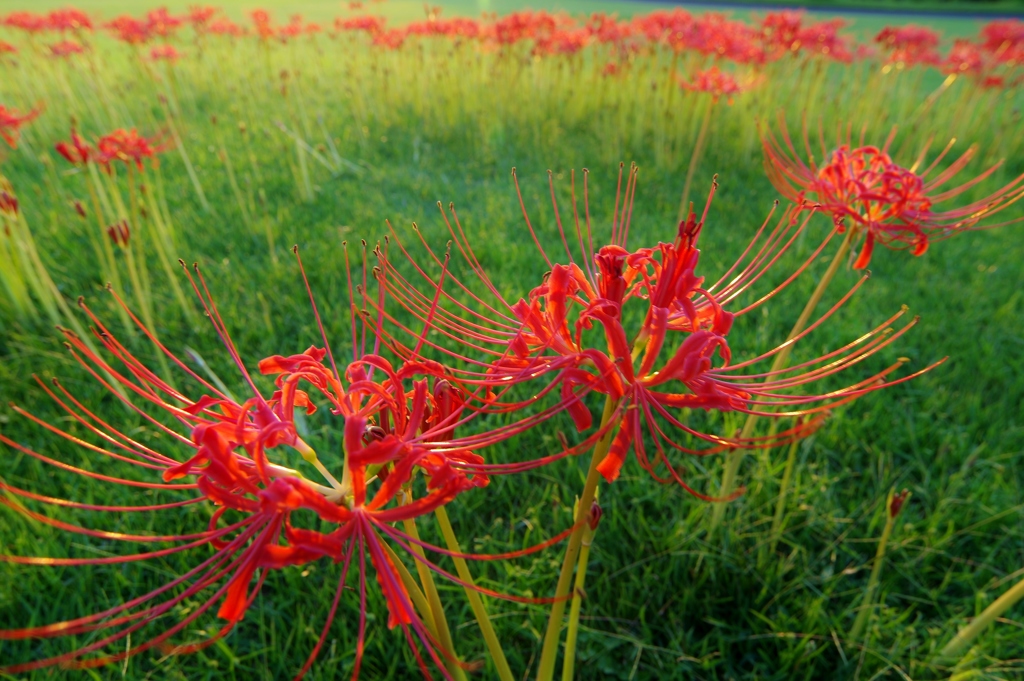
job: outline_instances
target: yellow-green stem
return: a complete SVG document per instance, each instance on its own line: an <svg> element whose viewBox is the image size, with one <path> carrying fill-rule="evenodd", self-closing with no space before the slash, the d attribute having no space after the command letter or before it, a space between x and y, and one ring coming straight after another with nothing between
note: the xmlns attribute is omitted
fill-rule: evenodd
<svg viewBox="0 0 1024 681"><path fill-rule="evenodd" d="M870 613L873 609L874 594L878 587L879 577L885 554L888 540L891 534L895 518L890 512L890 508L895 490L891 490L886 500L884 511L886 515L886 522L876 550L876 554L862 604L848 637L849 641L858 642L868 621Z"/></svg>
<svg viewBox="0 0 1024 681"><path fill-rule="evenodd" d="M845 236L832 261L818 284L786 339L787 345L776 355L765 382L776 379L773 373L786 368L794 343L788 343L805 329L814 310L817 306L831 281L839 269L852 243L856 230L852 228L846 230ZM727 453L719 493L720 497L727 498L733 493L739 465L745 453L741 448ZM747 439L753 435L759 417L755 415L748 415L740 435L740 439ZM713 532L721 522L726 508L725 503L714 504L711 528Z"/></svg>
<svg viewBox="0 0 1024 681"><path fill-rule="evenodd" d="M574 675L575 659L579 620L584 592L584 588L589 555L595 530L591 526L588 521L583 527L583 533L578 561L568 624L563 662L562 681L572 681ZM589 520L590 509L587 508L585 517Z"/></svg>
<svg viewBox="0 0 1024 681"><path fill-rule="evenodd" d="M1024 599L1024 579L1021 580L991 604L967 626L961 629L951 641L940 651L940 658L947 659L956 656L990 625L1008 609L1018 602Z"/></svg>
<svg viewBox="0 0 1024 681"><path fill-rule="evenodd" d="M514 677L492 624L481 596L472 586L474 581L465 559L457 556L453 556L454 561L459 578L469 586L464 587L472 610L479 626L492 659L495 664L499 678L503 681L514 681ZM445 508L441 506L435 510L435 515L449 550L455 553L462 553L461 548L451 524Z"/></svg>
<svg viewBox="0 0 1024 681"><path fill-rule="evenodd" d="M439 644L447 653L444 657L445 665L452 678L466 680L465 673L461 667L455 651L450 631L445 617L443 607L433 577L432 570L421 560L425 558L422 547L417 543L420 539L415 519L408 519L403 522L405 532L415 541L409 542L410 549L421 559L415 560L417 570L430 610ZM411 494L407 491L405 495L406 503L412 503Z"/></svg>
<svg viewBox="0 0 1024 681"><path fill-rule="evenodd" d="M545 636L537 676L537 681L551 681L553 677L566 601L574 568L577 561L586 523L580 523L571 534L563 560ZM589 509L593 503L600 476L597 467L606 455L615 429L609 428L608 432L597 442L594 448L583 490L579 500L579 507ZM601 423L602 428L608 424L617 406L617 401L609 396L606 400Z"/></svg>

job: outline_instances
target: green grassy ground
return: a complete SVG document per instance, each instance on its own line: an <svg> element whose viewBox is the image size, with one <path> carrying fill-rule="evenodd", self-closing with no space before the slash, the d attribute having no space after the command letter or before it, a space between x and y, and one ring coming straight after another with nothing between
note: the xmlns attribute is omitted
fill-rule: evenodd
<svg viewBox="0 0 1024 681"><path fill-rule="evenodd" d="M709 505L651 479L632 461L616 484L602 491L604 516L593 551L579 646L579 678L810 679L949 678L933 655L959 627L1024 575L1024 305L1019 226L958 236L915 259L905 252L877 251L866 288L797 353L805 358L854 338L905 304L922 317L920 326L871 366L906 355L917 368L948 354L951 361L920 379L841 408L820 432L802 444L782 541L774 553L766 547L785 451L749 456L741 472L748 492L731 506L724 534L708 535ZM509 296L537 283L546 269L528 242L508 170L515 165L547 244L557 238L546 200L546 168L554 171L564 194L570 169L591 168L594 219L607 226L618 159L642 167L634 219L635 244L670 238L701 102L651 90L640 76L608 86L582 64L492 71L446 46L377 57L327 44L277 47L264 63L253 47L204 54L157 84L143 77L124 48L107 46L99 77L81 65L23 64L0 88L0 101L47 101L47 111L1 168L17 189L44 260L65 296L84 295L120 328L106 297L85 224L68 205L88 196L84 178L47 149L66 136L71 113L88 132L103 132L108 121L154 130L163 116L156 92L175 92L190 160L213 208L203 211L179 155L168 151L161 162L178 257L201 262L228 326L249 366L268 354L300 352L319 339L289 247L298 242L331 337L346 337L342 241L380 240L385 218L400 226L416 221L436 245L446 238L434 203L455 201L485 264ZM805 72L774 72L770 91L719 109L697 178L703 188L717 171L721 184L703 238L703 264L710 276L727 269L777 197L764 175L752 120L784 108L794 124L802 110L832 121L866 121L875 135L911 117L940 78L904 74L898 83L832 70L816 92ZM271 575L246 619L225 642L193 656L142 655L125 665L87 672L41 671L24 678L241 679L286 677L304 661L327 611L340 567L324 562ZM21 627L97 612L158 585L194 564L188 556L94 569L0 566L0 627ZM466 546L479 552L513 550L567 527L586 461L567 461L463 496L449 511ZM31 375L55 376L135 436L160 444L160 436L116 405L65 353L46 319L6 320L0 336L0 390L4 397L73 429L32 382ZM1022 171L1019 113L1011 100L977 100L956 89L906 131L911 149L930 134L980 142L984 151L968 173L1004 154L1010 160L991 185ZM209 327L187 322L155 258L149 260L159 335L174 349L195 348L234 390L242 385ZM3 553L27 555L107 555L112 542L70 536L3 508L0 541ZM113 504L140 497L61 473L5 448L2 480L45 494ZM980 639L962 678L1023 678L1020 605ZM893 533L879 591L879 607L862 641L848 639L884 519L883 501L891 487L914 492ZM737 359L782 341L815 282L806 277L732 334ZM537 664L545 609L490 601L496 626L517 675ZM386 629L383 602L372 588L364 678L407 678L416 665L399 632ZM485 585L530 596L553 592L561 552L553 549L528 559L473 567ZM342 678L351 672L359 601L349 592L310 679ZM88 513L60 514L117 531L175 533L204 528L211 509L199 505L177 513L113 519ZM5 409L0 422L4 435L77 465L92 466L87 456ZM484 658L482 641L459 588L443 586L458 649L469 660ZM326 139L317 119L348 163L327 169L297 150L277 120L317 145ZM0 663L32 659L71 649L71 642L0 642ZM573 429L566 418L509 446L509 459L555 446L554 433ZM712 490L722 463L679 460L697 488ZM323 452L339 442L335 426L323 413L309 425ZM828 221L821 216L779 273L810 253ZM219 152L231 157L252 220L243 217ZM183 636L197 641L219 625L209 616ZM858 277L844 269L829 292L835 298ZM281 70L291 70L288 95L281 96Z"/></svg>

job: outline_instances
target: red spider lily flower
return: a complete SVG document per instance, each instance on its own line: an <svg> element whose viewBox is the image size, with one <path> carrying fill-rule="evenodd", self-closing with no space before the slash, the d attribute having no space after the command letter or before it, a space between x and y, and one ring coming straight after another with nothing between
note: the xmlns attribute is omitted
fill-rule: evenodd
<svg viewBox="0 0 1024 681"><path fill-rule="evenodd" d="M822 252L831 234L798 269L778 285L743 308L738 304L784 255L808 223L787 210L772 229L770 215L740 259L713 285L697 274L699 255L697 244L708 210L699 221L693 213L680 226L673 242L631 250L627 247L637 175L632 171L623 193L621 177L608 245L594 248L585 172L582 212L573 200L574 234L564 231L551 183L552 200L566 259L557 263L542 249L523 205L527 228L550 270L544 281L518 302L508 303L480 265L451 206L442 213L451 236L471 275L480 279L484 290L475 291L429 248L430 259L442 267L440 277L429 274L395 236L395 242L424 283L424 291L402 276L385 252L378 251L381 286L412 315L430 321L437 333L464 345L465 354L426 339L422 342L465 366L451 371L452 380L466 386L509 386L546 378L549 384L539 393L558 391L580 431L592 430L592 417L582 398L593 391L609 400L601 435L614 432L609 452L598 468L608 481L616 479L629 451L634 451L640 464L659 481L673 481L701 499L712 499L694 490L667 458L670 450L692 455L706 455L738 448L771 447L801 437L818 426L825 411L875 390L914 378L921 372L890 380L901 361L847 387L821 394L792 394L819 380L850 368L893 342L915 324L914 320L895 332L887 328L904 314L905 309L851 344L781 371L746 373L790 346L791 341L750 359L733 364L729 336L734 318L757 308L795 280ZM774 417L812 416L806 423L769 436L745 438L707 434L677 415L679 408ZM864 278L834 306L791 342L798 341L822 324L864 283ZM386 341L398 356L415 357L418 351L389 336ZM628 330L626 307L645 309L640 326ZM684 444L688 437L698 442L695 447ZM488 407L498 401L489 395ZM653 453L645 442L653 439Z"/></svg>
<svg viewBox="0 0 1024 681"><path fill-rule="evenodd" d="M51 30L63 32L70 31L93 30L93 24L91 18L86 14L79 10L71 8L51 11L46 18L48 26Z"/></svg>
<svg viewBox="0 0 1024 681"><path fill-rule="evenodd" d="M598 12L591 15L587 20L584 27L591 37L599 43L619 45L636 35L636 29L631 23L619 21L614 15L608 15L602 12Z"/></svg>
<svg viewBox="0 0 1024 681"><path fill-rule="evenodd" d="M211 23L208 28L208 32L216 35L238 37L246 34L246 30L228 19L221 18Z"/></svg>
<svg viewBox="0 0 1024 681"><path fill-rule="evenodd" d="M65 58L75 54L79 54L84 53L85 49L82 45L73 41L63 41L49 46L49 50L52 56L61 58Z"/></svg>
<svg viewBox="0 0 1024 681"><path fill-rule="evenodd" d="M197 32L203 32L207 27L212 19L220 12L219 8L208 6L190 6L187 15L187 20Z"/></svg>
<svg viewBox="0 0 1024 681"><path fill-rule="evenodd" d="M804 12L788 10L785 11L768 13L761 22L760 30L761 34L761 39L765 44L766 49L774 59L778 53L797 53L803 45L799 35L803 27Z"/></svg>
<svg viewBox="0 0 1024 681"><path fill-rule="evenodd" d="M533 50L533 55L570 55L575 54L584 48L590 40L591 34L589 30L585 28L570 30L557 30L549 35L536 40Z"/></svg>
<svg viewBox="0 0 1024 681"><path fill-rule="evenodd" d="M134 163L139 171L143 170L143 161L150 158L154 164L158 162L156 156L170 147L170 142L158 136L150 138L142 137L134 128L130 130L118 129L99 138L97 142L97 162L109 169L111 163L119 160L127 165Z"/></svg>
<svg viewBox="0 0 1024 681"><path fill-rule="evenodd" d="M992 55L998 63L1017 64L1024 62L1024 22L1019 19L1007 19L989 22L982 28L981 33L984 49Z"/></svg>
<svg viewBox="0 0 1024 681"><path fill-rule="evenodd" d="M153 47L150 53L150 59L154 61L165 61L174 62L181 58L182 54L172 45L168 44Z"/></svg>
<svg viewBox="0 0 1024 681"><path fill-rule="evenodd" d="M372 43L388 49L399 49L404 43L408 35L406 31L402 29L391 29L381 33L373 35Z"/></svg>
<svg viewBox="0 0 1024 681"><path fill-rule="evenodd" d="M940 65L940 70L947 75L962 75L981 76L982 72L986 70L986 56L981 47L968 40L956 40L945 60Z"/></svg>
<svg viewBox="0 0 1024 681"><path fill-rule="evenodd" d="M680 78L678 82L682 89L710 94L715 103L724 96L731 105L734 95L746 91L756 86L757 81L748 77L745 81L738 80L731 74L720 70L717 66L713 66L709 69L697 72L689 81Z"/></svg>
<svg viewBox="0 0 1024 681"><path fill-rule="evenodd" d="M641 15L634 17L631 23L633 29L636 33L644 35L650 42L678 42L682 40L685 34L690 31L694 20L691 14L681 9L677 8L671 11L658 10L645 15Z"/></svg>
<svg viewBox="0 0 1024 681"><path fill-rule="evenodd" d="M382 17L368 16L362 16L345 19L339 18L335 19L334 26L335 30L339 32L365 32L371 35L377 35L384 32L386 20Z"/></svg>
<svg viewBox="0 0 1024 681"><path fill-rule="evenodd" d="M107 23L105 27L113 33L116 39L128 44L134 45L143 44L149 41L152 37L151 26L145 21L139 20L129 15L122 15Z"/></svg>
<svg viewBox="0 0 1024 681"><path fill-rule="evenodd" d="M22 11L17 11L11 13L5 17L2 23L7 26L21 30L32 34L44 31L49 27L47 17L43 15Z"/></svg>
<svg viewBox="0 0 1024 681"><path fill-rule="evenodd" d="M80 136L75 128L71 127L71 140L58 142L55 146L55 150L69 162L74 165L84 165L97 158L97 154L96 149Z"/></svg>
<svg viewBox="0 0 1024 681"><path fill-rule="evenodd" d="M355 11L359 10L363 8L363 3L357 0L353 0L347 3L347 9L350 11Z"/></svg>
<svg viewBox="0 0 1024 681"><path fill-rule="evenodd" d="M10 44L4 41L0 41L0 55L5 54L15 54L18 52L17 48Z"/></svg>
<svg viewBox="0 0 1024 681"><path fill-rule="evenodd" d="M41 109L37 108L23 114L13 109L9 109L0 103L0 136L11 148L16 148L18 139L20 135L20 128L27 123L35 119L41 113Z"/></svg>
<svg viewBox="0 0 1024 681"><path fill-rule="evenodd" d="M409 593L391 543L449 579L485 594L531 604L552 601L501 594L463 582L412 550L414 544L449 556L498 561L532 553L564 539L575 527L527 549L491 555L459 554L427 544L396 529L394 523L428 514L465 492L487 485L489 475L519 467L487 464L473 451L505 440L518 429L505 426L461 437L454 434L475 416L436 363L419 360L395 366L379 355L363 354L368 328L364 317L360 334L353 312L353 361L339 373L331 350L314 347L293 356L271 356L259 362L259 373L275 377L275 392L266 398L244 366L198 268L188 279L253 397L241 402L201 377L173 354L133 315L115 291L112 295L141 331L202 393L197 399L174 387L137 359L81 300L104 354L96 353L71 331L63 330L71 355L116 398L158 431L164 452L114 428L59 382L38 384L75 424L101 443L92 444L15 406L19 414L95 456L133 465L144 480L108 475L52 459L0 434L5 446L68 472L103 482L186 495L179 501L141 506L105 506L49 497L0 482L0 489L27 502L114 513L166 511L192 504L212 504L216 509L204 530L170 537L113 533L50 518L0 497L0 502L41 522L69 532L124 542L173 544L150 552L87 558L58 558L3 555L0 560L14 564L79 566L123 564L210 547L214 551L185 574L148 593L104 611L64 622L0 631L0 640L59 637L95 632L90 642L68 653L28 662L0 665L0 673L16 674L47 667L86 668L119 662L152 648L176 655L204 649L226 636L245 615L270 572L328 558L343 565L328 617L308 659L296 678L307 673L327 637L353 562L358 561L360 612L353 678L359 676L366 622L367 554L388 609L388 627L401 626L424 674L430 676L420 645L448 679L446 653L441 653L414 593ZM337 477L323 465L295 428L296 409L311 414L318 409L311 392L342 420L345 461ZM114 654L105 650L169 614L185 600L197 596L203 603L164 631ZM173 646L169 639L220 603L215 613L224 623L201 643ZM313 482L295 467L304 461L313 465L325 482ZM170 426L136 401L168 415ZM331 529L304 529L312 517ZM411 489L423 490L413 500ZM190 452L183 458L174 449Z"/></svg>
<svg viewBox="0 0 1024 681"><path fill-rule="evenodd" d="M165 38L173 36L177 31L186 21L188 17L178 17L170 15L166 7L162 7L149 11L146 16L146 26L150 34Z"/></svg>
<svg viewBox="0 0 1024 681"><path fill-rule="evenodd" d="M913 25L906 25L898 27L884 27L874 39L887 53L886 63L900 68L909 67L920 64L929 65L937 65L940 61L940 57L936 49L940 41L939 34L932 30L924 27Z"/></svg>
<svg viewBox="0 0 1024 681"><path fill-rule="evenodd" d="M854 147L848 133L844 138L840 130L833 150L826 150L823 130L821 136L821 166L815 161L805 127L803 137L808 162L802 161L784 124L780 119L780 135L777 139L769 129L762 130L766 170L775 188L786 197L804 207L816 206L830 214L838 230L853 229L863 234L864 242L853 268L862 269L868 266L876 241L892 249L910 249L915 256L924 254L931 242L946 239L966 230L997 227L1017 221L980 225L986 219L1010 206L1024 196L1024 174L984 198L957 208L941 210L935 207L962 194L992 175L1003 163L997 163L975 177L956 187L945 188L965 167L978 150L972 146L942 171L937 168L951 149L953 141L922 171L917 170L925 161L927 146L910 169L899 165L890 156L889 149L895 134L895 128L881 147L866 145L862 133L859 146Z"/></svg>
<svg viewBox="0 0 1024 681"><path fill-rule="evenodd" d="M256 33L261 40L267 40L275 36L276 30L273 25L269 12L265 10L256 10L249 13L253 22Z"/></svg>
<svg viewBox="0 0 1024 681"><path fill-rule="evenodd" d="M850 48L851 43L849 39L839 35L839 30L845 26L846 22L840 18L815 23L805 27L800 31L799 38L802 50L810 55L817 56L848 64L853 61L854 56Z"/></svg>

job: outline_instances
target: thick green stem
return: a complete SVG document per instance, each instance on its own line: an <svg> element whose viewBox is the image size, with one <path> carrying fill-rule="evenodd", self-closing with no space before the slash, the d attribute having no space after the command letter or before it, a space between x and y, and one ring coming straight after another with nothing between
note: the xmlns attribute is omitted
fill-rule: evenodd
<svg viewBox="0 0 1024 681"><path fill-rule="evenodd" d="M772 374L786 367L794 345L790 341L804 331L814 310L817 306L831 281L840 268L842 262L849 250L856 231L851 228L846 231L846 235L828 268L825 272L786 339L785 347L776 355L765 382L775 378ZM739 465L745 453L741 448L727 452L719 493L720 497L727 498L733 493ZM751 414L747 417L740 435L740 439L748 439L753 435L759 417ZM719 526L723 518L726 507L726 503L719 503L714 505L711 527L712 532Z"/></svg>
<svg viewBox="0 0 1024 681"><path fill-rule="evenodd" d="M574 568L578 558L586 523L580 523L576 527L570 537L563 560L545 636L537 676L537 681L551 681L553 677L565 607ZM600 476L597 467L607 454L615 430L611 429L597 442L594 448L583 490L579 500L580 508L590 508L594 500ZM601 423L602 429L606 426L617 408L617 400L607 397Z"/></svg>
<svg viewBox="0 0 1024 681"><path fill-rule="evenodd" d="M567 630L565 650L563 661L562 681L572 681L574 674L575 659L579 620L581 609L590 550L596 528L591 525L590 509L586 509L586 522L583 527L583 533L579 555ZM579 507L577 515L583 508Z"/></svg>
<svg viewBox="0 0 1024 681"><path fill-rule="evenodd" d="M492 659L496 666L499 678L503 681L514 681L514 677L487 612L486 607L479 593L473 587L473 577L464 558L453 556L454 561L459 578L468 585L464 589ZM461 548L444 506L435 509L435 515L449 550L455 553L462 553Z"/></svg>
<svg viewBox="0 0 1024 681"><path fill-rule="evenodd" d="M880 573L884 558L888 541L894 525L895 516L889 512L895 491L890 491L885 504L886 522L876 550L876 554L862 604L848 637L849 641L858 642L868 621L869 616L873 608L874 595L878 586Z"/></svg>
<svg viewBox="0 0 1024 681"><path fill-rule="evenodd" d="M431 570L423 560L416 560L416 567L430 610L439 645L448 653L444 655L445 665L452 677L458 680L465 680L466 676L456 655L450 631ZM414 518L403 521L405 531L414 541L410 542L410 549L421 558L424 558L423 549L418 543L419 535ZM411 493L406 492L406 503L412 503Z"/></svg>
<svg viewBox="0 0 1024 681"><path fill-rule="evenodd" d="M956 635L940 652L940 659L946 659L956 656L990 625L1008 609L1018 602L1024 599L1024 579L1021 580L991 604L967 626L960 630Z"/></svg>

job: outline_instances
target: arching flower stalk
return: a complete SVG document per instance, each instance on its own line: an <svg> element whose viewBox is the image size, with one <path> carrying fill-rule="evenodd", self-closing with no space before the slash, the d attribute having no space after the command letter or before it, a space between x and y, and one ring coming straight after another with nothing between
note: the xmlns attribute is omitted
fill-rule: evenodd
<svg viewBox="0 0 1024 681"><path fill-rule="evenodd" d="M894 342L915 323L911 320L894 332L890 327L906 313L904 309L848 345L792 367L754 368L781 355L831 317L866 280L866 276L817 320L776 348L734 364L729 337L734 319L762 306L805 271L830 242L830 234L796 270L767 291L757 292L806 226L810 215L798 221L799 210L787 211L777 219L770 214L736 264L712 285L698 274L699 243L715 188L699 221L694 213L680 223L672 241L642 248L627 248L638 175L635 166L620 183L608 238L596 248L584 171L582 212L577 202L574 176L571 232L564 227L550 177L552 202L564 252L560 263L542 247L520 196L526 226L550 272L528 296L515 302L506 301L477 258L453 207L440 211L465 268L479 285L451 271L448 256L440 257L423 242L433 266L421 265L399 239L394 243L413 268L413 279L406 279L386 251L378 251L382 288L414 316L430 321L438 334L462 343L462 353L426 338L422 342L460 364L451 377L470 394L475 386L530 384L531 395L559 392L580 433L598 434L579 508L591 508L600 477L613 483L631 450L642 467L659 481L676 483L701 500L732 499L738 492L715 498L695 490L668 457L670 451L699 456L780 445L813 431L828 410L883 387L906 381L922 372L892 379L904 359L845 387L817 394L798 394L817 381L849 369ZM690 411L777 418L808 417L799 426L764 436L708 433L691 424ZM557 587L537 678L549 679L553 673L566 598L583 532L578 528L570 539ZM592 391L606 397L603 415L597 430L583 397ZM421 350L386 336L386 341L400 357L415 357ZM502 404L500 395L489 399L489 408ZM540 391L532 384L539 379L547 382Z"/></svg>
<svg viewBox="0 0 1024 681"><path fill-rule="evenodd" d="M996 163L976 176L956 186L948 186L965 168L978 151L975 144L944 168L939 168L953 147L954 139L929 163L927 157L930 145L926 145L910 167L905 167L893 160L889 150L895 136L895 128L880 146L866 144L863 130L856 148L849 130L838 127L834 145L826 147L824 131L820 131L820 163L816 161L805 125L802 133L805 161L797 150L784 122L780 119L778 137L766 126L761 129L766 171L775 188L788 199L806 208L817 207L830 216L840 231L850 230L860 249L853 268L862 269L868 266L876 243L898 250L906 249L919 256L926 252L931 242L947 239L964 231L997 227L1021 220L992 223L989 219L1024 197L1024 175L1018 176L988 196L957 207L940 208L939 205L955 199L990 177L1003 163Z"/></svg>
<svg viewBox="0 0 1024 681"><path fill-rule="evenodd" d="M197 398L176 389L132 354L81 300L103 353L94 352L75 332L63 330L72 357L159 436L164 445L158 449L115 427L58 382L39 384L88 440L15 406L14 411L81 449L93 459L131 464L139 474L124 478L50 458L0 433L0 442L15 451L89 480L178 495L175 501L135 506L97 505L42 495L3 483L3 490L29 503L117 514L163 512L194 504L211 504L215 509L208 526L187 534L158 536L111 532L59 520L0 498L1 502L44 524L76 534L134 544L171 544L165 548L98 558L64 558L4 555L0 561L28 565L90 566L134 563L157 557L214 550L183 575L122 605L72 620L0 632L0 640L62 637L94 632L89 643L61 655L12 664L7 654L0 672L16 674L51 666L87 668L118 662L151 649L173 654L200 651L226 636L245 615L270 572L327 558L343 566L325 624L298 679L310 668L326 638L354 562L358 569L359 616L353 678L358 676L363 656L367 608L367 570L371 566L388 609L388 627L401 626L424 675L429 678L431 661L445 678L460 678L471 665L457 659L442 614L423 592L433 581L421 578L422 590L395 551L400 548L417 563L477 593L528 603L548 603L552 600L503 595L450 574L425 556L424 549L459 559L506 560L535 552L566 538L574 526L530 548L502 554L474 555L430 545L393 524L414 520L443 507L459 495L487 485L490 474L504 472L502 465L488 465L478 452L521 431L515 425L456 436L477 414L446 378L444 366L418 357L394 365L380 354L359 349L384 322L352 319L352 361L340 373L321 329L323 345L289 356L275 355L258 362L259 373L274 377L275 390L267 397L245 367L197 266L187 277L251 395L242 401L201 377L167 349L112 289L112 294L158 351L201 393ZM295 412L315 413L319 401L341 420L344 459L340 470L328 466L297 430ZM172 644L170 639L215 607L223 625L199 643ZM150 633L183 603L197 599L201 604L156 635ZM137 641L120 653L109 650L135 633ZM132 398L118 396L115 386Z"/></svg>

